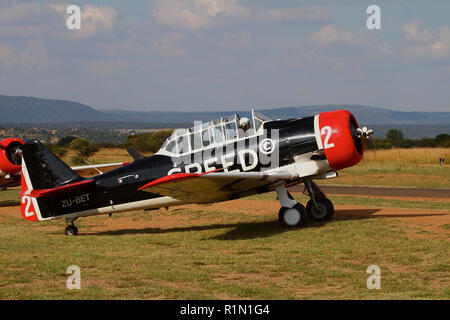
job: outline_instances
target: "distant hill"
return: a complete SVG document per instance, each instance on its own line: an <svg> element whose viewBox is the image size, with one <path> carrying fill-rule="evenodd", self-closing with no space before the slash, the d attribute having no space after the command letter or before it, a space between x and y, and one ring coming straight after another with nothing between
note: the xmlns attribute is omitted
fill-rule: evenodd
<svg viewBox="0 0 450 320"><path fill-rule="evenodd" d="M43 99L31 97L22 97L6 96L0 95L0 108L1 122L32 122L36 123L43 122L62 122L85 121L100 121L104 120L104 113L96 110L90 107L76 102L64 100L59 100Z"/></svg>
<svg viewBox="0 0 450 320"><path fill-rule="evenodd" d="M198 112L152 111L97 110L91 107L73 101L44 99L29 97L17 97L0 95L0 123L66 123L85 122L138 123L191 123L196 120L201 121L206 121L233 114L238 113L242 116L250 116L250 111L224 111ZM450 112L409 112L397 111L362 105L318 105L314 106L297 106L257 110L273 119L281 119L310 116L323 112L339 109L347 109L355 115L360 125L373 126L380 128L383 132L389 128L405 128L408 133L404 136L417 137L434 136L439 133L445 132L450 133Z"/></svg>
<svg viewBox="0 0 450 320"><path fill-rule="evenodd" d="M344 109L348 110L354 114L359 123L364 124L418 124L422 125L443 124L450 124L450 112L408 112L396 111L361 105L319 105L315 106L310 106L288 107L258 110L265 115L274 119L280 118L281 119L311 116L323 112L340 109ZM249 111L237 111L211 112L172 112L150 111L145 112L116 110L103 110L102 112L109 118L114 118L115 121L152 122L165 122L169 123L184 122L192 122L196 120L203 121L209 120L236 113L242 115L249 116Z"/></svg>
<svg viewBox="0 0 450 320"><path fill-rule="evenodd" d="M345 109L353 113L359 123L364 124L437 124L450 124L450 112L408 112L389 110L375 107L360 105L318 105L314 106L294 107L279 108L262 111L270 117L278 117L283 118L288 116L293 117L301 117L308 116L323 112L339 109Z"/></svg>

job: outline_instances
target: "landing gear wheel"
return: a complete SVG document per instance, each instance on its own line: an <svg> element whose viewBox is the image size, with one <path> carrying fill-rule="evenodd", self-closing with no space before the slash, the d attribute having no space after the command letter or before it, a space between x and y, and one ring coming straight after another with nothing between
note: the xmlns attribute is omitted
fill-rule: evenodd
<svg viewBox="0 0 450 320"><path fill-rule="evenodd" d="M66 227L65 231L65 235L70 235L68 236L76 235L78 234L78 230L76 226L72 225L70 225Z"/></svg>
<svg viewBox="0 0 450 320"><path fill-rule="evenodd" d="M307 215L305 207L298 203L292 208L283 207L280 209L278 217L280 225L286 228L292 228L305 226L307 222Z"/></svg>
<svg viewBox="0 0 450 320"><path fill-rule="evenodd" d="M323 198L316 201L318 209L316 207L313 200L312 199L308 201L306 208L307 213L309 218L316 221L327 221L331 220L334 215L334 207L331 201L327 198Z"/></svg>

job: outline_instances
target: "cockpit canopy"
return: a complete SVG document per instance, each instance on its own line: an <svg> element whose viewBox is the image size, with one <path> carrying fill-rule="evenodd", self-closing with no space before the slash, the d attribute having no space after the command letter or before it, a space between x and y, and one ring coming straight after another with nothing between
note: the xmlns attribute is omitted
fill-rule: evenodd
<svg viewBox="0 0 450 320"><path fill-rule="evenodd" d="M263 131L263 123L272 120L253 110L252 111L252 116L250 120L250 128L245 131L239 127L241 118L236 114L229 117L223 117L215 121L201 122L194 122L194 127L186 129L176 129L172 134L164 143L157 154L181 155L195 151L224 144L233 141L261 134Z"/></svg>

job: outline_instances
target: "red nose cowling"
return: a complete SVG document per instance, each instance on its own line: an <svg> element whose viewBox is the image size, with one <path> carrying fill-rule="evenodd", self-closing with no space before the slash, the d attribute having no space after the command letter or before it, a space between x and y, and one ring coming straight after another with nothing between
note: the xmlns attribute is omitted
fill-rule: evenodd
<svg viewBox="0 0 450 320"><path fill-rule="evenodd" d="M14 160L13 157L19 157L18 155L14 155L14 149L20 147L20 150L24 143L22 140L17 138L8 138L0 141L0 169L3 173L8 174L15 174L21 171L21 167L20 163L20 158Z"/></svg>
<svg viewBox="0 0 450 320"><path fill-rule="evenodd" d="M359 127L355 118L351 113L345 110L339 110L335 111L327 112L319 114L319 124L321 140L325 154L330 166L336 170L352 166L356 164L362 159L363 153L363 144L362 139L359 138L356 129Z"/></svg>

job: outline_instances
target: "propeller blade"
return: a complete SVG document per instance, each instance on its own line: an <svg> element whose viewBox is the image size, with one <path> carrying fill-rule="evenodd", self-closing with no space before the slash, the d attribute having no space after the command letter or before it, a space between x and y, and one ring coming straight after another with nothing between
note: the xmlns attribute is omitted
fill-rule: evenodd
<svg viewBox="0 0 450 320"><path fill-rule="evenodd" d="M363 138L370 139L370 136L375 133L373 129L369 129L366 127L361 128L357 128L358 139L359 138Z"/></svg>

